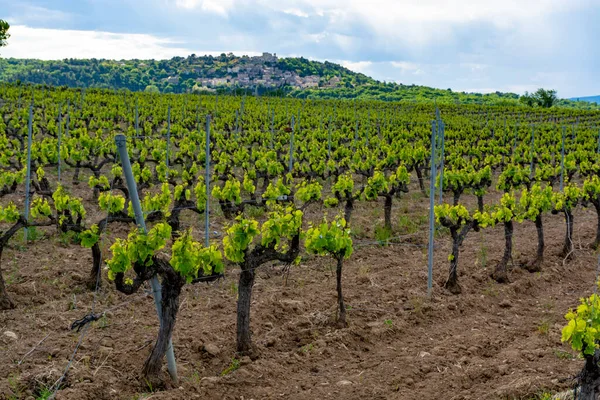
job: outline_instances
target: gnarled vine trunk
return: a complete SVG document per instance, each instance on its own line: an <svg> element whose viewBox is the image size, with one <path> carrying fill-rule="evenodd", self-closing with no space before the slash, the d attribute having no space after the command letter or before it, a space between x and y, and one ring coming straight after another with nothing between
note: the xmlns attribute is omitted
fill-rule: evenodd
<svg viewBox="0 0 600 400"><path fill-rule="evenodd" d="M353 211L354 203L354 198L350 196L346 198L344 213L344 217L348 225L350 224L351 216Z"/></svg>
<svg viewBox="0 0 600 400"><path fill-rule="evenodd" d="M596 249L600 246L600 198L599 198L594 201L593 202L595 209L597 213L597 221L596 234L595 239L592 246L595 250Z"/></svg>
<svg viewBox="0 0 600 400"><path fill-rule="evenodd" d="M460 227L455 225L449 227L452 239L452 255L450 263L449 275L444 287L453 294L460 294L462 290L458 282L458 276L457 271L459 254L460 250L459 249L470 230L474 225L474 221L470 221Z"/></svg>
<svg viewBox="0 0 600 400"><path fill-rule="evenodd" d="M543 227L542 216L540 213L535 219L535 223L537 234L538 241L536 259L529 263L524 267L530 272L537 272L541 271L541 266L543 262L543 256L545 244L544 239Z"/></svg>
<svg viewBox="0 0 600 400"><path fill-rule="evenodd" d="M504 222L505 244L505 248L503 257L500 261L496 266L494 271L491 277L499 283L508 283L508 276L507 267L508 263L512 258L512 249L513 225L513 221L511 220L507 222Z"/></svg>
<svg viewBox="0 0 600 400"><path fill-rule="evenodd" d="M386 194L385 196L384 211L384 225L385 229L391 231L392 229L391 217L392 209L393 195L391 194Z"/></svg>
<svg viewBox="0 0 600 400"><path fill-rule="evenodd" d="M237 319L237 351L241 354L247 354L251 352L252 348L250 325L250 319L251 299L253 287L255 279L255 269L247 266L245 267L240 274L238 285Z"/></svg>
<svg viewBox="0 0 600 400"><path fill-rule="evenodd" d="M118 291L127 295L135 294L145 281L152 279L157 274L162 276L161 295L161 315L160 326L157 339L155 345L142 370L142 374L147 383L155 387L161 385L162 381L160 374L162 365L162 361L168 348L168 344L175 326L176 318L179 308L179 297L185 281L166 261L154 256L152 266L134 265L136 276L131 283L126 283L124 273L117 273L115 279L115 285Z"/></svg>
<svg viewBox="0 0 600 400"><path fill-rule="evenodd" d="M419 185L421 193L425 196L427 195L425 189L424 185L424 181L421 169L419 166L415 166L415 169L418 180Z"/></svg>
<svg viewBox="0 0 600 400"><path fill-rule="evenodd" d="M566 223L565 242L562 250L560 256L568 259L572 258L574 249L573 240L573 226L574 224L573 219L573 215L571 210L564 210L565 222Z"/></svg>
<svg viewBox="0 0 600 400"><path fill-rule="evenodd" d="M600 369L599 365L600 359L600 353L597 349L594 354L585 356L585 364L578 378L579 383L579 387L577 391L577 400L597 400L600 394Z"/></svg>
<svg viewBox="0 0 600 400"><path fill-rule="evenodd" d="M342 279L343 259L343 255L337 257L336 278L336 283L338 306L339 312L338 316L337 321L338 326L343 327L347 327L346 316L346 309L344 303L342 289Z"/></svg>
<svg viewBox="0 0 600 400"><path fill-rule="evenodd" d="M160 373L162 365L162 361L166 353L171 336L175 326L176 318L179 308L179 297L185 281L181 276L174 271L167 272L167 268L162 268L164 269L162 284L161 308L162 318L156 343L142 370L143 375L151 382L160 382Z"/></svg>
<svg viewBox="0 0 600 400"><path fill-rule="evenodd" d="M26 221L21 217L18 221L1 236L0 237L0 261L1 263L2 253L9 240L22 228L26 226ZM0 310L13 309L15 306L8 294L6 290L5 283L1 267L0 268Z"/></svg>
<svg viewBox="0 0 600 400"><path fill-rule="evenodd" d="M300 233L298 234L292 238L289 249L286 253L281 253L277 251L272 247L267 247L259 245L250 251L246 250L243 262L239 264L241 271L238 283L237 322L236 330L237 340L237 350L240 355L252 354L253 349L251 337L250 320L251 299L253 287L255 280L256 269L267 262L278 261L290 263L299 255Z"/></svg>
<svg viewBox="0 0 600 400"><path fill-rule="evenodd" d="M8 295L6 289L2 271L1 266L0 265L0 310L3 310L12 309L16 306L14 304ZM3 246L1 247L0 248L0 262L1 260L3 250Z"/></svg>
<svg viewBox="0 0 600 400"><path fill-rule="evenodd" d="M101 249L98 242L91 247L92 253L93 263L88 280L88 284L87 285L89 290L95 290L96 288L101 286L101 279L100 277L102 260Z"/></svg>
<svg viewBox="0 0 600 400"><path fill-rule="evenodd" d="M478 212L483 213L484 211L484 206L483 195L477 195Z"/></svg>

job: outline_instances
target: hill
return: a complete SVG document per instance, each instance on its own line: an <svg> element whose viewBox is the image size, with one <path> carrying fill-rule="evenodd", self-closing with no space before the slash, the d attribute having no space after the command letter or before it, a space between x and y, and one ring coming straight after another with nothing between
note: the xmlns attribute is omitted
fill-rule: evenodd
<svg viewBox="0 0 600 400"><path fill-rule="evenodd" d="M595 103L600 104L600 95L596 95L598 96L588 96L584 97L572 98L570 100L578 102L580 101L583 102Z"/></svg>
<svg viewBox="0 0 600 400"><path fill-rule="evenodd" d="M261 95L285 95L294 97L364 99L389 101L410 100L434 100L448 103L509 105L518 103L519 94L498 92L487 94L457 92L415 85L379 82L361 73L357 73L335 63L313 61L303 58L280 58L269 53L254 57L234 55L230 53L217 56L201 56L175 57L169 60L136 60L70 59L45 61L33 59L0 59L0 82L23 82L56 86L109 88L168 93L203 92L228 92L237 91L257 93ZM583 109L599 108L591 103L560 100L558 105Z"/></svg>

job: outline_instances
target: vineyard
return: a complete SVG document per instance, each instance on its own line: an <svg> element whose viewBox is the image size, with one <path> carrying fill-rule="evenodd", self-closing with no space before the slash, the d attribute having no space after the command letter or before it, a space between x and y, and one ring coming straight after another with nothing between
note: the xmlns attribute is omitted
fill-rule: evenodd
<svg viewBox="0 0 600 400"><path fill-rule="evenodd" d="M595 295L600 241L600 114L594 111L426 103L298 99L245 96L155 94L8 85L0 85L0 377L0 399L17 399L334 398L413 399L534 399L577 386L576 374L596 359L600 303ZM596 382L592 369L578 381Z"/></svg>

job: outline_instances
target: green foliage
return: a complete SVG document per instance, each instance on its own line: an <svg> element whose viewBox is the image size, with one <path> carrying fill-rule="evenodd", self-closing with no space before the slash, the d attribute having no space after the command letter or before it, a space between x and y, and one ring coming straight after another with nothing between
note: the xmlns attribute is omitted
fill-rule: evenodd
<svg viewBox="0 0 600 400"><path fill-rule="evenodd" d="M109 189L110 185L110 184L107 177L103 175L102 175L98 178L92 175L89 179L88 184L90 188L99 187L97 188L104 189Z"/></svg>
<svg viewBox="0 0 600 400"><path fill-rule="evenodd" d="M531 107L536 106L540 107L549 108L556 104L558 100L556 90L548 90L541 88L536 91L537 92L531 94L527 92L519 98L519 101Z"/></svg>
<svg viewBox="0 0 600 400"><path fill-rule="evenodd" d="M11 38L10 37L10 34L8 32L10 25L5 21L1 19L0 20L0 47L6 46L7 44L7 39Z"/></svg>
<svg viewBox="0 0 600 400"><path fill-rule="evenodd" d="M37 198L33 200L30 208L31 216L34 220L40 217L50 217L52 213L51 207L46 198Z"/></svg>
<svg viewBox="0 0 600 400"><path fill-rule="evenodd" d="M79 235L81 247L82 246L86 248L90 248L98 242L99 238L99 230L98 226L94 224L88 229L84 231Z"/></svg>
<svg viewBox="0 0 600 400"><path fill-rule="evenodd" d="M163 183L161 186L161 192L155 195L146 195L142 201L142 209L144 213L149 213L159 211L165 216L170 216L170 209L172 202L172 198L170 189L168 183Z"/></svg>
<svg viewBox="0 0 600 400"><path fill-rule="evenodd" d="M59 215L59 223L62 225L69 217L76 221L79 218L84 219L86 216L86 212L83 205L82 199L70 196L65 190L62 185L59 185L52 196L55 208Z"/></svg>
<svg viewBox="0 0 600 400"><path fill-rule="evenodd" d="M109 192L104 192L99 195L98 202L100 209L110 214L114 214L119 212L123 210L125 205L125 198L120 195L114 195Z"/></svg>
<svg viewBox="0 0 600 400"><path fill-rule="evenodd" d="M245 253L255 236L259 234L258 221L245 219L241 216L236 217L236 223L229 227L226 232L227 234L223 239L224 256L229 260L236 263L241 263L244 261Z"/></svg>
<svg viewBox="0 0 600 400"><path fill-rule="evenodd" d="M527 188L523 189L519 203L521 210L521 218L534 221L539 215L549 211L552 209L552 188L549 186L542 188L540 184L535 184L528 190Z"/></svg>
<svg viewBox="0 0 600 400"><path fill-rule="evenodd" d="M196 206L200 211L204 211L206 207L206 198L207 200L206 191L206 186L203 179L201 178L198 182L194 188L194 192L196 199Z"/></svg>
<svg viewBox="0 0 600 400"><path fill-rule="evenodd" d="M241 196L241 184L236 178L231 178L226 181L223 186L215 185L212 190L212 196L219 200L225 201L232 202L236 204L241 204L242 201Z"/></svg>
<svg viewBox="0 0 600 400"><path fill-rule="evenodd" d="M350 234L350 230L346 228L346 222L343 217L338 216L329 224L326 219L319 225L315 227L311 227L307 230L305 238L305 246L308 253L321 255L332 255L335 259L344 258L349 258L353 251L353 242Z"/></svg>
<svg viewBox="0 0 600 400"><path fill-rule="evenodd" d="M582 190L573 183L569 183L564 187L562 192L553 192L552 199L554 210L561 211L570 211L574 209L582 198Z"/></svg>
<svg viewBox="0 0 600 400"><path fill-rule="evenodd" d="M585 355L593 355L598 346L597 342L600 338L600 296L593 294L588 298L580 298L580 304L575 311L571 310L565 315L565 319L568 321L567 325L563 328L561 340L570 344L573 350L580 352Z"/></svg>
<svg viewBox="0 0 600 400"><path fill-rule="evenodd" d="M352 196L354 187L354 181L351 174L347 173L338 177L338 179L332 187L332 192L336 195L340 195L338 196L345 197Z"/></svg>
<svg viewBox="0 0 600 400"><path fill-rule="evenodd" d="M170 264L181 276L185 278L187 283L189 283L198 276L199 269L202 268L203 273L208 276L211 272L221 273L224 269L221 252L214 245L207 248L202 247L198 242L193 241L191 231L188 230L173 243Z"/></svg>
<svg viewBox="0 0 600 400"><path fill-rule="evenodd" d="M306 181L302 181L299 185L296 186L296 191L295 195L296 199L300 200L301 202L306 203L310 201L317 201L321 199L322 185L318 182L307 183Z"/></svg>
<svg viewBox="0 0 600 400"><path fill-rule="evenodd" d="M146 234L136 228L128 236L127 240L117 239L110 249L112 253L112 257L107 262L109 279L114 280L116 273L124 273L133 267L134 264L145 266L152 265L152 257L160 250L164 248L171 234L171 227L165 223L160 223L156 225Z"/></svg>
<svg viewBox="0 0 600 400"><path fill-rule="evenodd" d="M262 239L261 244L264 246L269 246L274 244L276 249L280 249L282 239L290 239L301 231L303 215L302 211L293 209L292 207L289 207L284 210L280 210L271 212L267 221L264 222L261 228L261 233Z"/></svg>
<svg viewBox="0 0 600 400"><path fill-rule="evenodd" d="M266 200L268 205L270 206L274 205L275 201L283 197L291 194L291 189L285 185L282 179L278 179L274 184L270 182L266 190L261 197Z"/></svg>
<svg viewBox="0 0 600 400"><path fill-rule="evenodd" d="M443 203L445 204L436 205L434 209L434 214L437 222L445 226L450 225L462 225L469 221L470 217L469 211L463 205L459 205L455 206Z"/></svg>
<svg viewBox="0 0 600 400"><path fill-rule="evenodd" d="M380 194L384 194L390 191L389 184L383 172L379 171L375 171L372 177L369 177L364 192L364 196L366 200L376 200Z"/></svg>

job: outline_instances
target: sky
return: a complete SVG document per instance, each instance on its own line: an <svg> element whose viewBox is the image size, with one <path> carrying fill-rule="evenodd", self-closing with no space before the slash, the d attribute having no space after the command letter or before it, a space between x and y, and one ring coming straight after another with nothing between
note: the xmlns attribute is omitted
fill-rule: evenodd
<svg viewBox="0 0 600 400"><path fill-rule="evenodd" d="M600 38L600 0L0 0L0 18L11 23L9 45L0 51L0 57L55 59L71 58L144 59L162 59L179 56L229 53L255 55L265 52L275 53L279 56L301 56L315 60L336 62L381 81L423 85L439 88L482 93L497 91L521 93L542 87L557 90L560 98L600 95L600 53L597 42Z"/></svg>

